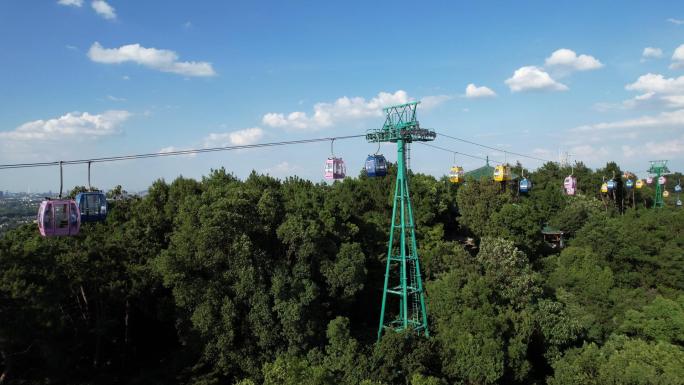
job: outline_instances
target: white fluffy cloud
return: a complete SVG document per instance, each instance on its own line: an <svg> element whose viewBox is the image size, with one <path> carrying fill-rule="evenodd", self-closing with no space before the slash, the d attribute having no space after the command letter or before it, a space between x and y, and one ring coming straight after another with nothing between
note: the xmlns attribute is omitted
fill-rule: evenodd
<svg viewBox="0 0 684 385"><path fill-rule="evenodd" d="M505 82L509 87L512 92L533 91L564 91L568 89L567 86L554 80L550 75L541 68L536 66L525 66L516 70L511 78L507 79Z"/></svg>
<svg viewBox="0 0 684 385"><path fill-rule="evenodd" d="M216 147L235 146L248 145L256 143L263 138L264 133L262 129L258 127L254 127L236 131L224 133L210 133L204 140L204 147Z"/></svg>
<svg viewBox="0 0 684 385"><path fill-rule="evenodd" d="M119 126L132 115L127 111L121 110L109 110L101 114L79 113L75 112L66 114L60 117L46 120L38 120L25 123L15 129L16 130L5 132L0 132L0 138L9 140L22 141L75 140L96 138L120 133Z"/></svg>
<svg viewBox="0 0 684 385"><path fill-rule="evenodd" d="M496 93L488 87L484 86L478 87L475 84L471 83L467 85L465 92L465 98L480 98L495 97Z"/></svg>
<svg viewBox="0 0 684 385"><path fill-rule="evenodd" d="M677 78L666 78L661 74L648 73L648 74L640 76L635 82L624 86L628 90L632 90L644 92L654 92L668 94L684 94L684 75Z"/></svg>
<svg viewBox="0 0 684 385"><path fill-rule="evenodd" d="M97 14L106 19L111 20L116 19L116 14L115 9L104 0L95 0L90 4Z"/></svg>
<svg viewBox="0 0 684 385"><path fill-rule="evenodd" d="M649 155L653 156L666 155L678 155L684 153L684 137L658 142L650 141L636 147L629 145L623 145L622 147L623 155L628 158L641 155Z"/></svg>
<svg viewBox="0 0 684 385"><path fill-rule="evenodd" d="M605 161L605 159L609 159L612 155L609 150L606 146L594 146L585 144L571 147L569 151L575 158L580 159L584 161Z"/></svg>
<svg viewBox="0 0 684 385"><path fill-rule="evenodd" d="M625 100L620 103L598 103L594 106L600 111L604 111L614 109L631 109L639 107L658 108L672 108L679 109L684 108L684 75L677 78L667 78L660 74L649 73L639 77L635 82L625 85L626 90L641 92L640 94L630 99Z"/></svg>
<svg viewBox="0 0 684 385"><path fill-rule="evenodd" d="M683 44L678 47L675 50L672 56L672 62L670 66L671 69L677 69L684 68L684 44Z"/></svg>
<svg viewBox="0 0 684 385"><path fill-rule="evenodd" d="M58 0L57 4L67 6L81 7L83 4L83 0Z"/></svg>
<svg viewBox="0 0 684 385"><path fill-rule="evenodd" d="M117 64L127 62L131 62L164 72L174 73L189 76L213 76L216 74L211 64L207 62L179 62L177 54L173 51L169 50L143 47L139 44L131 44L122 46L118 48L104 48L96 41L90 48L88 52L88 57L94 62L110 64Z"/></svg>
<svg viewBox="0 0 684 385"><path fill-rule="evenodd" d="M434 95L432 96L426 96L421 99L421 102L418 107L424 110L428 110L436 107L453 98L451 95Z"/></svg>
<svg viewBox="0 0 684 385"><path fill-rule="evenodd" d="M582 54L578 56L575 52L569 49L563 48L555 51L545 60L546 67L553 68L558 68L567 71L584 71L597 69L603 67L603 64L593 56Z"/></svg>
<svg viewBox="0 0 684 385"><path fill-rule="evenodd" d="M678 109L680 110L662 112L657 115L650 115L642 116L637 118L621 120L612 122L605 122L589 125L585 125L574 128L573 131L586 131L609 130L636 129L652 129L678 127L684 126L684 109Z"/></svg>
<svg viewBox="0 0 684 385"><path fill-rule="evenodd" d="M296 165L291 164L286 161L284 161L277 164L272 167L266 168L263 171L264 173L278 177L284 177L289 176L300 169L300 167Z"/></svg>
<svg viewBox="0 0 684 385"><path fill-rule="evenodd" d="M391 105L406 103L411 100L404 90L399 90L394 93L381 92L375 97L369 100L362 97L342 97L331 103L316 103L314 106L314 111L312 115L299 111L292 112L287 114L279 113L268 113L263 116L262 121L266 126L282 128L289 130L316 130L334 125L340 121L382 116L382 108Z"/></svg>
<svg viewBox="0 0 684 385"><path fill-rule="evenodd" d="M655 59L663 57L663 53L662 49L654 47L645 47L642 53L642 58L651 58Z"/></svg>
<svg viewBox="0 0 684 385"><path fill-rule="evenodd" d="M680 25L684 24L684 20L677 19L675 18L669 18L665 21L667 21L674 24L679 25Z"/></svg>

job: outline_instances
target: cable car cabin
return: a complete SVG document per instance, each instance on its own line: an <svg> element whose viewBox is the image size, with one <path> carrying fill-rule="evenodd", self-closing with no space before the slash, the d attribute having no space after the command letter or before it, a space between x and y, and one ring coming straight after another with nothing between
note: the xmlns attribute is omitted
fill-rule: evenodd
<svg viewBox="0 0 684 385"><path fill-rule="evenodd" d="M507 181L511 180L511 170L509 166L499 165L498 164L495 168L493 176L494 180L494 181L501 182Z"/></svg>
<svg viewBox="0 0 684 385"><path fill-rule="evenodd" d="M614 180L610 180L606 183L608 191L613 191L616 186L616 184Z"/></svg>
<svg viewBox="0 0 684 385"><path fill-rule="evenodd" d="M675 192L680 193L682 190L682 188L679 184L675 186L674 189Z"/></svg>
<svg viewBox="0 0 684 385"><path fill-rule="evenodd" d="M449 181L452 183L459 183L464 181L464 169L458 166L452 166L450 170L449 177Z"/></svg>
<svg viewBox="0 0 684 385"><path fill-rule="evenodd" d="M105 194L101 192L85 192L77 194L75 200L80 212L81 218L81 222L92 222L103 221L106 219L108 207Z"/></svg>
<svg viewBox="0 0 684 385"><path fill-rule="evenodd" d="M676 204L677 207L681 207L682 205L682 201L679 199L677 199Z"/></svg>
<svg viewBox="0 0 684 385"><path fill-rule="evenodd" d="M569 176L565 178L564 183L564 187L567 195L575 195L577 180L574 176Z"/></svg>
<svg viewBox="0 0 684 385"><path fill-rule="evenodd" d="M387 163L385 158L383 155L379 155L369 155L366 160L365 166L367 175L370 177L384 177L387 173Z"/></svg>
<svg viewBox="0 0 684 385"><path fill-rule="evenodd" d="M45 200L40 205L37 218L40 234L45 237L58 236L69 236L78 235L80 228L80 212L74 200L63 200Z"/></svg>
<svg viewBox="0 0 684 385"><path fill-rule="evenodd" d="M519 191L522 193L527 193L532 187L532 183L528 179L524 178L520 181L519 186Z"/></svg>
<svg viewBox="0 0 684 385"><path fill-rule="evenodd" d="M651 184L653 183L653 178L650 176L646 178L646 183L650 185Z"/></svg>
<svg viewBox="0 0 684 385"><path fill-rule="evenodd" d="M642 188L644 184L643 180L639 179L637 181L636 179L635 185L636 189L640 189Z"/></svg>
<svg viewBox="0 0 684 385"><path fill-rule="evenodd" d="M669 191L665 190L663 193L663 197L665 197L665 198L669 197L670 193L669 195Z"/></svg>
<svg viewBox="0 0 684 385"><path fill-rule="evenodd" d="M634 181L631 180L631 179L627 179L625 183L625 187L628 189L632 189L634 185Z"/></svg>
<svg viewBox="0 0 684 385"><path fill-rule="evenodd" d="M340 180L345 178L346 172L346 168L344 162L341 158L334 157L330 157L326 160L325 169L325 179L332 180Z"/></svg>
<svg viewBox="0 0 684 385"><path fill-rule="evenodd" d="M603 193L607 193L608 191L608 187L607 183L603 183L601 186L600 191Z"/></svg>

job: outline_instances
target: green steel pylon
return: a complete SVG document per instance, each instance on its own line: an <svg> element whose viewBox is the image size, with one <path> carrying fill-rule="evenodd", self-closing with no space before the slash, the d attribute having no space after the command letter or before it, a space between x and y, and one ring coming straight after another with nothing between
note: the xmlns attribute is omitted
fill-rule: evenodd
<svg viewBox="0 0 684 385"><path fill-rule="evenodd" d="M385 108L386 120L382 129L371 130L365 135L368 142L389 142L397 144L397 178L395 188L389 241L378 335L379 341L385 328L393 329L398 331L409 329L429 335L425 302L415 232L415 228L408 184L406 165L406 144L416 141L432 141L437 136L433 130L421 129L416 118L416 109L419 101ZM395 319L385 323L385 312L391 308L399 308ZM388 298L389 293L393 298Z"/></svg>
<svg viewBox="0 0 684 385"><path fill-rule="evenodd" d="M670 173L670 171L667 167L667 160L657 160L653 161L649 161L651 165L648 172L655 175L655 192L654 203L653 208L660 208L664 207L664 203L663 196L664 185L660 185L660 177L666 175Z"/></svg>

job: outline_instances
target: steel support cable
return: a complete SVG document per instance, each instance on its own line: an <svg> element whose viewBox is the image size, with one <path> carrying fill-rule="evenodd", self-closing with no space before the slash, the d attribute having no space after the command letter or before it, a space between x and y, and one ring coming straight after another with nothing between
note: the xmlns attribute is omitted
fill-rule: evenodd
<svg viewBox="0 0 684 385"><path fill-rule="evenodd" d="M453 136L439 132L437 134L444 137L455 140L470 144L504 153L505 154L510 154L519 156L540 161L545 162L554 162L554 161L528 155L510 151L482 144Z"/></svg>
<svg viewBox="0 0 684 385"><path fill-rule="evenodd" d="M345 136L319 138L265 143L219 147L197 149L179 150L175 151L125 155L84 159L46 162L8 164L0 164L0 169L8 169L38 167L56 166L61 164L67 165L112 162L118 161L162 157L186 155L213 152L238 150L289 145L312 143L336 140L342 140L365 137L365 135L351 135Z"/></svg>
<svg viewBox="0 0 684 385"><path fill-rule="evenodd" d="M447 152L455 154L457 154L469 157L486 161L490 161L494 163L501 164L505 163L503 162L494 160L494 159L477 156L461 152L446 148L423 142L417 142L420 144L437 149Z"/></svg>

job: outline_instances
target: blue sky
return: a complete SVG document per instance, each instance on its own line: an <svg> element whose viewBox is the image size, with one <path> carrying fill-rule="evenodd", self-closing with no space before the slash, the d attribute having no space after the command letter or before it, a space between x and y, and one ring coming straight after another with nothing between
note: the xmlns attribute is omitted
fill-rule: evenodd
<svg viewBox="0 0 684 385"><path fill-rule="evenodd" d="M279 2L63 0L25 1L0 1L0 163L9 163L79 159L111 155L356 134L382 126L381 105L421 99L420 124L444 133L512 151L557 160L559 149L596 168L611 160L644 176L649 159L669 159L673 169L684 169L684 1L495 2ZM92 181L103 189L119 184L130 190L142 190L159 177L171 180L179 174L198 178L221 166L244 178L252 169L280 177L296 174L319 182L324 161L331 149L325 143L203 155L94 165ZM43 191L60 187L57 168L0 171L0 189ZM412 168L438 176L444 174L454 160L453 155L416 145L412 148ZM350 174L357 175L367 154L377 149L361 139L335 142L335 153L344 157ZM440 137L435 144L461 152L513 162L519 158ZM86 166L65 167L65 185L86 184ZM458 155L456 162L470 170L483 162ZM522 164L535 169L541 162L520 158ZM390 161L397 157L393 148L382 146Z"/></svg>

